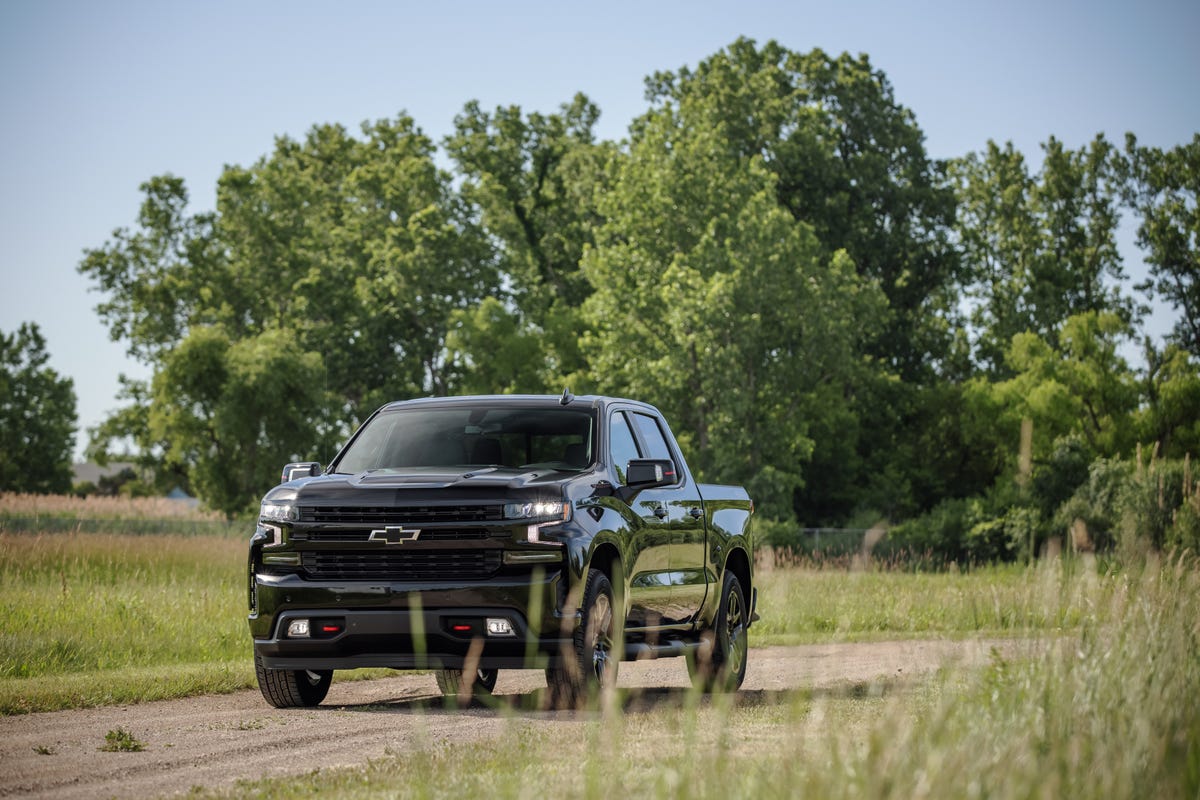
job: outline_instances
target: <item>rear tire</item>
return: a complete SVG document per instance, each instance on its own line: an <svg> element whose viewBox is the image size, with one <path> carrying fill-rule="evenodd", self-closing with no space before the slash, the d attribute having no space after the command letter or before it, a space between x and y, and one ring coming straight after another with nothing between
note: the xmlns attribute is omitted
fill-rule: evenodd
<svg viewBox="0 0 1200 800"><path fill-rule="evenodd" d="M443 669L435 671L435 676L439 689L445 697L458 696L462 691L465 680L464 670L454 669ZM498 669L477 669L471 687L472 695L479 697L491 696L497 681L498 675Z"/></svg>
<svg viewBox="0 0 1200 800"><path fill-rule="evenodd" d="M268 703L277 708L312 707L319 705L326 698L332 679L333 671L283 670L266 668L263 664L260 656L256 654L255 659L256 676L261 693Z"/></svg>
<svg viewBox="0 0 1200 800"><path fill-rule="evenodd" d="M623 650L620 615L615 602L613 588L608 576L598 570L589 570L582 609L582 621L575 633L573 641L573 652L566 654L563 665L546 669L551 707L562 708L578 707L591 695L603 689L615 687L620 657Z"/></svg>
<svg viewBox="0 0 1200 800"><path fill-rule="evenodd" d="M704 692L732 692L740 688L744 680L748 657L748 644L747 633L749 618L743 590L735 574L727 570L724 577L720 604L713 628L702 633L702 644L697 654L687 656L688 671L694 686Z"/></svg>

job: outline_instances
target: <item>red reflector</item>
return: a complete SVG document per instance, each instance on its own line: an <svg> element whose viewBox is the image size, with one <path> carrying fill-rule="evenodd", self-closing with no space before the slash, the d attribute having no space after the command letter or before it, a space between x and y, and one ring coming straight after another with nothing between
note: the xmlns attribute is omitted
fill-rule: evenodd
<svg viewBox="0 0 1200 800"><path fill-rule="evenodd" d="M327 633L335 633L341 630L340 626L336 625L322 625L322 632Z"/></svg>
<svg viewBox="0 0 1200 800"><path fill-rule="evenodd" d="M467 624L455 624L451 626L453 632L469 632L472 630L472 626Z"/></svg>

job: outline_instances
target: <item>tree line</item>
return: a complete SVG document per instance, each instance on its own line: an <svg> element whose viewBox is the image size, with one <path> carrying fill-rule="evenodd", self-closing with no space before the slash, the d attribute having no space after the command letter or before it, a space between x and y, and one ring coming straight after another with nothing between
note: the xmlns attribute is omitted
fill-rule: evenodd
<svg viewBox="0 0 1200 800"><path fill-rule="evenodd" d="M693 67L653 74L646 81L647 106L620 142L596 137L597 106L580 94L549 115L467 103L448 137L436 144L407 115L365 124L357 135L337 125L315 125L301 141L282 136L255 165L227 167L218 182L215 211L191 214L184 181L166 174L146 181L137 222L86 253L79 269L106 298L97 311L131 356L153 368L150 381L122 381L123 408L90 432L90 453L100 459L129 444L163 484L181 483L231 516L251 506L288 459L326 460L359 422L386 400L434 394L572 391L627 395L657 404L671 421L695 471L706 480L746 484L763 518L818 526L923 519L946 503L990 496L1052 466L1065 447L1083 467L1062 477L1074 495L1096 460L1131 459L1138 445L1166 460L1195 453L1200 435L1199 136L1170 150L1098 137L1074 150L1051 136L1036 159L998 142L948 162L929 157L918 121L866 56L802 53L741 38ZM1130 289L1115 236L1125 214L1132 215L1150 275ZM1166 342L1153 342L1143 330L1152 297L1179 316ZM1131 366L1122 355L1131 341L1144 350L1144 365ZM1020 458L1021 425L1032 425L1028 465Z"/></svg>

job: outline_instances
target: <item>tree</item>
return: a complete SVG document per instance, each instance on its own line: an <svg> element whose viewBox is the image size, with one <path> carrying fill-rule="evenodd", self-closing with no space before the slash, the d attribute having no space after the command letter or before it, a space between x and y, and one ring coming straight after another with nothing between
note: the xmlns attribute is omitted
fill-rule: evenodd
<svg viewBox="0 0 1200 800"><path fill-rule="evenodd" d="M497 263L507 291L481 307L456 313L451 351L464 367L465 388L472 391L557 391L586 365L578 345L582 324L581 305L593 290L580 269L581 254L594 242L593 232L600 222L596 198L607 181L606 167L615 149L611 143L597 144L592 132L600 111L581 93L554 114L523 113L518 106L500 107L489 114L472 101L455 120L455 133L446 139L445 146L463 178L462 197L479 212L482 225L497 247Z"/></svg>
<svg viewBox="0 0 1200 800"><path fill-rule="evenodd" d="M1127 134L1126 150L1132 164L1132 181L1128 198L1142 218L1136 238L1139 246L1145 249L1150 274L1148 280L1139 285L1139 289L1165 298L1181 315L1174 328L1174 339L1194 355L1200 356L1200 203L1200 134L1194 135L1191 142L1168 150L1138 146L1135 136Z"/></svg>
<svg viewBox="0 0 1200 800"><path fill-rule="evenodd" d="M776 179L759 156L746 157L730 149L720 130L693 123L690 97L679 108L654 109L638 121L628 154L615 162L613 185L599 203L605 223L598 231L596 247L584 255L584 272L596 289L585 305L590 331L584 343L591 356L591 383L603 391L643 397L657 404L671 420L695 470L706 479L745 483L764 514L785 518L794 514L793 501L815 444L809 431L843 406L845 392L862 365L861 346L884 302L877 285L858 276L845 252L826 255L811 228L778 205Z"/></svg>
<svg viewBox="0 0 1200 800"><path fill-rule="evenodd" d="M1200 364L1197 357L1178 344L1172 343L1160 350L1147 340L1145 347L1146 372L1141 386L1143 401L1138 413L1139 442L1151 444L1158 455L1167 458L1182 458L1186 456L1200 456Z"/></svg>
<svg viewBox="0 0 1200 800"><path fill-rule="evenodd" d="M820 50L797 54L772 41L760 47L748 39L741 39L694 67L656 74L646 82L652 110L630 128L635 143L660 115L674 116L682 129L711 131L728 155L747 163L756 156L774 177L775 201L797 221L809 225L826 261L842 250L863 284L876 286L886 300L852 322L863 332L852 360L857 372L813 421L816 447L806 473L811 477L794 501L803 518L818 523L838 523L867 503L886 515L930 506L946 485L954 483L953 460L928 462L929 432L942 430L927 411L945 400L933 396L942 377L964 374L964 350L954 332L957 325L958 258L950 240L955 198L941 163L928 158L914 114L896 101L889 80L863 56L831 56ZM939 454L955 451L955 442L932 443ZM925 473L913 482L905 479L918 463ZM679 207L680 220L695 219L688 206Z"/></svg>
<svg viewBox="0 0 1200 800"><path fill-rule="evenodd" d="M1009 377L1004 356L1014 336L1029 331L1055 347L1058 329L1069 316L1091 312L1112 312L1128 322L1135 318L1139 309L1119 289L1125 277L1116 239L1124 165L1119 153L1100 135L1082 149L1072 152L1053 136L1043 145L1044 159L1038 174L1030 175L1023 156L1008 143L1002 148L990 141L982 155L973 153L951 164L959 199L957 231L963 254L966 291L975 303L971 313L977 363L994 377Z"/></svg>
<svg viewBox="0 0 1200 800"><path fill-rule="evenodd" d="M927 158L923 135L911 111L897 102L889 80L864 55L832 57L818 48L806 54L790 51L772 40L759 49L752 40L741 38L694 68L655 74L646 83L653 110L687 114L687 124L707 128L720 135L731 154L745 159L758 154L776 178L776 198L795 218L810 225L827 256L845 249L860 276L879 285L888 301L888 310L867 346L887 369L910 381L930 380L933 368L945 362L950 341L946 319L954 313L957 258L948 238L954 217L954 195L944 180L944 165ZM636 139L641 123L635 122L632 133Z"/></svg>
<svg viewBox="0 0 1200 800"><path fill-rule="evenodd" d="M187 216L187 192L181 180L167 176L143 184L145 199L135 230L117 230L108 244L87 253L79 269L107 294L98 310L115 339L127 341L131 353L153 368L149 383L125 382L122 395L129 404L95 429L91 451L102 454L129 437L145 465L186 475L198 497L228 513L249 506L268 488L277 468L292 455L328 456L358 422L384 402L399 398L456 391L462 375L445 348L453 317L499 291L491 248L446 174L433 163L434 146L406 115L365 125L359 138L334 125L315 126L302 141L279 138L272 152L250 167L228 167L219 181L215 213Z"/></svg>
<svg viewBox="0 0 1200 800"><path fill-rule="evenodd" d="M273 484L283 463L315 457L314 446L318 440L316 425L323 397L324 368L318 353L303 353L287 331L271 329L254 337L233 341L220 326L196 327L164 360L154 378L148 423L151 439L167 444L162 459L167 466L186 466L193 488L212 507L232 517L255 503L259 489Z"/></svg>
<svg viewBox="0 0 1200 800"><path fill-rule="evenodd" d="M1002 148L990 140L983 154L971 153L951 164L951 174L957 187L959 204L957 230L964 263L966 292L975 303L969 319L976 332L975 361L994 375L1004 370L1004 354L1013 336L1030 329L1041 330L1027 316L1023 295L1031 282L1034 269L1032 262L1039 248L1040 227L1032 207L1034 180L1029 174L1023 154L1015 150L1010 141Z"/></svg>
<svg viewBox="0 0 1200 800"><path fill-rule="evenodd" d="M65 493L71 489L71 460L75 440L76 400L71 379L63 377L47 365L46 343L36 323L23 323L14 334L0 333L0 453L0 491L47 493Z"/></svg>
<svg viewBox="0 0 1200 800"><path fill-rule="evenodd" d="M1015 377L993 384L980 377L972 383L972 391L990 398L987 402L999 411L995 424L1009 432L1009 453L1015 453L1021 419L1032 420L1034 434L1032 455L1035 461L1045 460L1061 438L1076 436L1086 444L1090 457L1114 457L1131 451L1136 441L1134 416L1139 400L1137 376L1119 353L1120 345L1131 337L1132 327L1116 313L1091 311L1069 317L1056 332L1057 346L1029 331L1013 337L1006 359Z"/></svg>

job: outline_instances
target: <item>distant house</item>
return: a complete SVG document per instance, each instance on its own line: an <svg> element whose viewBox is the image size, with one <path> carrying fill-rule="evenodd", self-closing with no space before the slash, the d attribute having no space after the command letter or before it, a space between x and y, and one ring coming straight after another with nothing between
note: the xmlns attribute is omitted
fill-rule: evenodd
<svg viewBox="0 0 1200 800"><path fill-rule="evenodd" d="M166 494L166 499L178 502L183 504L189 508L196 508L199 504L199 500L189 495L181 487L177 486Z"/></svg>
<svg viewBox="0 0 1200 800"><path fill-rule="evenodd" d="M73 484L89 483L97 487L102 478L111 478L116 476L126 469L130 469L137 473L137 465L132 462L110 462L104 466L89 462L84 463L76 463L72 464Z"/></svg>

